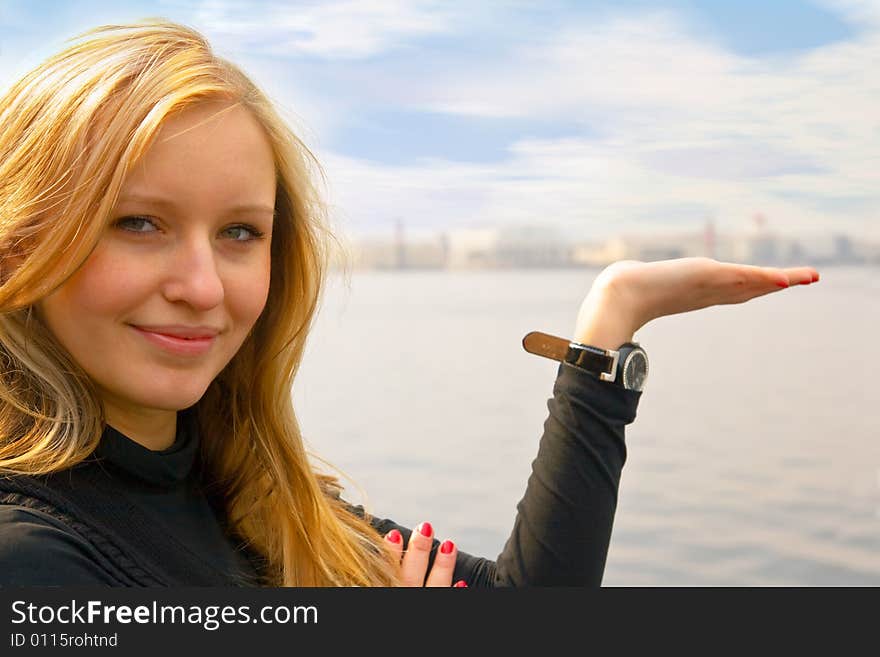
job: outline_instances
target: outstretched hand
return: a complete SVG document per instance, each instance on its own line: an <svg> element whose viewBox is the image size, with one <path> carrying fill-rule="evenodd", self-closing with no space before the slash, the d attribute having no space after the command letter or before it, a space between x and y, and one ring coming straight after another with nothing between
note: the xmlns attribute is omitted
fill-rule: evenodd
<svg viewBox="0 0 880 657"><path fill-rule="evenodd" d="M630 339L635 331L650 321L659 317L687 312L716 305L737 304L796 285L819 281L819 273L812 267L777 268L721 262L705 257L689 257L652 262L627 260L615 262L604 269L596 279L579 312L575 334L579 340L593 344L604 341L612 348Z"/></svg>

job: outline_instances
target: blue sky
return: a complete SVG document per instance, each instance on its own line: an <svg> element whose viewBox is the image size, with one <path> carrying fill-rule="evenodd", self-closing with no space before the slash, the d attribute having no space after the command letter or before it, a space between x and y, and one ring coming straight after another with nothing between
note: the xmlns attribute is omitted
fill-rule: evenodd
<svg viewBox="0 0 880 657"><path fill-rule="evenodd" d="M880 241L880 2L858 0L733 2L728 0L501 2L449 2L390 0L319 2L243 2L227 0L137 2L4 0L0 5L0 82L4 86L63 45L63 40L96 25L160 15L203 31L218 52L239 64L257 80L320 159L327 173L326 195L339 226L351 234L391 234L395 219L402 218L412 234L509 223L551 225L578 237L599 239L620 234L696 230L709 218L723 231L745 231L755 213L763 213L772 228L787 237L836 231Z"/></svg>

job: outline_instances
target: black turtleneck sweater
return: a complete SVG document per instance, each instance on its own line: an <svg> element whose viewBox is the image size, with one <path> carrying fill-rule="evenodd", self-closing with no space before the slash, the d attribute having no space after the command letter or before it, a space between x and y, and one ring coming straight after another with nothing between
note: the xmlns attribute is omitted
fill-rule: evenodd
<svg viewBox="0 0 880 657"><path fill-rule="evenodd" d="M259 560L226 530L223 514L213 506L198 483L199 434L192 409L179 413L176 441L166 450L152 452L108 425L94 454L75 468L43 477L0 477L0 585L199 586L247 586L259 583ZM459 551L453 580L465 579L469 586L600 585L610 539L620 475L625 459L624 426L633 421L641 394L609 384L576 367L560 363L538 452L511 535L495 562ZM411 530L386 519L372 518L372 524L382 535L396 526L408 542ZM352 507L353 513L362 514L362 507Z"/></svg>

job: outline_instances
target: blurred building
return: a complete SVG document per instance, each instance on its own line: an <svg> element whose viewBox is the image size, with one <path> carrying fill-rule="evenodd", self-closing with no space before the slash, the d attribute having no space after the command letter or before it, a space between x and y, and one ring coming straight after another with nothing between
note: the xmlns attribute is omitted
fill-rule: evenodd
<svg viewBox="0 0 880 657"><path fill-rule="evenodd" d="M447 249L444 236L403 242L377 238L358 239L350 248L350 261L353 269L392 269L396 270L419 269L441 269L446 267Z"/></svg>
<svg viewBox="0 0 880 657"><path fill-rule="evenodd" d="M610 239L602 243L582 243L575 246L572 253L572 260L579 265L593 267L603 267L620 260L654 261L679 258L704 256L724 260L732 260L737 247L736 241L727 236L717 234L713 223L710 219L701 230L676 233L648 234L643 233L621 235Z"/></svg>
<svg viewBox="0 0 880 657"><path fill-rule="evenodd" d="M880 242L874 243L866 243L868 242L862 244L860 250L862 254L863 262L867 264L873 264L880 265Z"/></svg>
<svg viewBox="0 0 880 657"><path fill-rule="evenodd" d="M769 228L766 217L760 213L756 213L747 229L737 242L734 257L735 261L764 266L770 266L780 264L782 251L780 242L776 234Z"/></svg>
<svg viewBox="0 0 880 657"><path fill-rule="evenodd" d="M453 230L448 233L448 255L447 266L452 269L507 268L540 268L569 267L573 265L571 255L573 244L555 228L535 225L514 225L503 227Z"/></svg>

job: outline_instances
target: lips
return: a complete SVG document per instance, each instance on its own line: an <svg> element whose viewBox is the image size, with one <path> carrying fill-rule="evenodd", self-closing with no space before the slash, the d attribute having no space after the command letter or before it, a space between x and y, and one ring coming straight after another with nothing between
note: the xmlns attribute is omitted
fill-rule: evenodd
<svg viewBox="0 0 880 657"><path fill-rule="evenodd" d="M216 338L218 332L208 327L145 327L130 325L135 331L152 345L161 349L165 352L178 356L195 356L203 354L210 350Z"/></svg>
<svg viewBox="0 0 880 657"><path fill-rule="evenodd" d="M148 332L180 339L202 339L215 337L220 331L212 327L204 326L197 326L193 327L172 325L151 326L137 325L131 325L135 328Z"/></svg>

